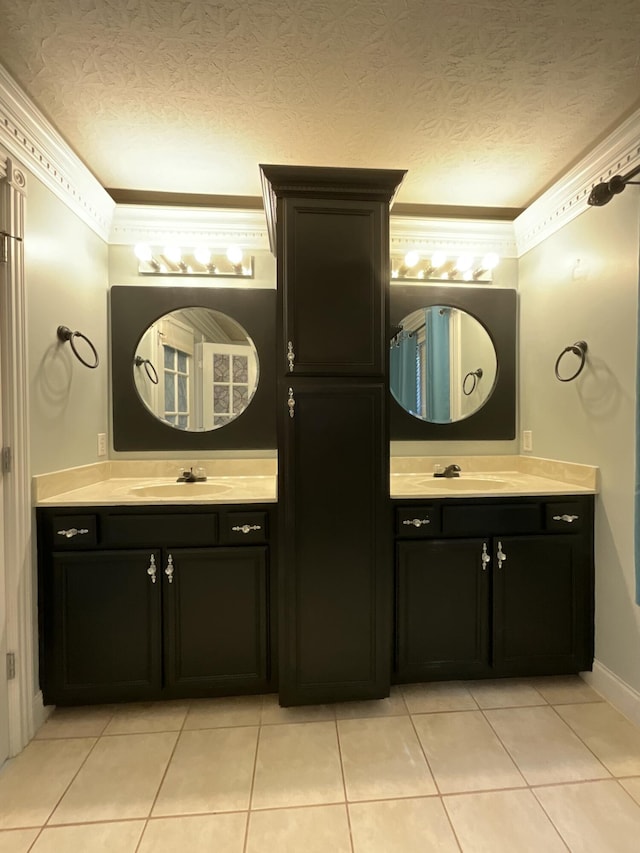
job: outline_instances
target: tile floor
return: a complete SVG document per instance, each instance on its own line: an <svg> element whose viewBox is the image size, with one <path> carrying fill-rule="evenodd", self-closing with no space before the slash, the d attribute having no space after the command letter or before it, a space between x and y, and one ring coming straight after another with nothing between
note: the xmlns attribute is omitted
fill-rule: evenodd
<svg viewBox="0 0 640 853"><path fill-rule="evenodd" d="M272 696L61 709L54 713L23 752L0 769L0 853L364 853L557 853L636 853L640 848L640 731L576 677L422 684L395 688L388 700L283 710Z"/></svg>

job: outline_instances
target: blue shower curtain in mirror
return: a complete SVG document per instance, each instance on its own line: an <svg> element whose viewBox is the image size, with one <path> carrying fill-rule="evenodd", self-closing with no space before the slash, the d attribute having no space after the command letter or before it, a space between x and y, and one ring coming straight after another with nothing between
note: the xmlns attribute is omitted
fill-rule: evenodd
<svg viewBox="0 0 640 853"><path fill-rule="evenodd" d="M401 332L390 350L390 379L391 387L394 391L394 395L403 408L413 414L418 413L416 370L417 345L416 336Z"/></svg>
<svg viewBox="0 0 640 853"><path fill-rule="evenodd" d="M427 373L426 384L426 410L427 420L439 423L445 423L450 421L450 352L449 329L450 311L446 309L426 309L425 314L426 352Z"/></svg>

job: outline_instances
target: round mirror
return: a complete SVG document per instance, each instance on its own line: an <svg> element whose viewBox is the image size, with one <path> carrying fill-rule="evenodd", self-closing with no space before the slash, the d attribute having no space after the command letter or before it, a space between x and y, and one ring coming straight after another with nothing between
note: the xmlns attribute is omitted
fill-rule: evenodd
<svg viewBox="0 0 640 853"><path fill-rule="evenodd" d="M492 393L497 373L497 359L492 340L484 326L475 317L460 309L445 305L434 305L414 311L402 320L390 348L390 386L393 396L403 409L416 418L432 423L448 424L465 419L480 409Z"/></svg>
<svg viewBox="0 0 640 853"><path fill-rule="evenodd" d="M166 314L148 327L138 342L133 366L135 387L142 401L155 416L176 429L199 432L217 429L241 415L250 403L257 388L259 372L258 356L254 344L240 324L222 312L200 307L189 307Z"/></svg>

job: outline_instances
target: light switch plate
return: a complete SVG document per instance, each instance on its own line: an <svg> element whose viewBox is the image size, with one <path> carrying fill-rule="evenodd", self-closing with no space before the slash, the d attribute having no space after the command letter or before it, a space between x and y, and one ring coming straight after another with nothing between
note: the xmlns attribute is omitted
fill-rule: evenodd
<svg viewBox="0 0 640 853"><path fill-rule="evenodd" d="M97 436L97 453L98 457L105 457L107 454L107 437L105 433L99 433Z"/></svg>
<svg viewBox="0 0 640 853"><path fill-rule="evenodd" d="M524 430L522 433L522 451L532 451L532 430Z"/></svg>

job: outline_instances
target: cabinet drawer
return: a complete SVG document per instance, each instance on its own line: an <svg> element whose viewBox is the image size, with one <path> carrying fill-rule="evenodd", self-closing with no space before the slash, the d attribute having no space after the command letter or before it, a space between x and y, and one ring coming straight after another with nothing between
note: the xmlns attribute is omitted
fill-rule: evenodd
<svg viewBox="0 0 640 853"><path fill-rule="evenodd" d="M483 536L538 532L542 529L541 508L537 503L481 505L469 504L443 507L442 527L444 535Z"/></svg>
<svg viewBox="0 0 640 853"><path fill-rule="evenodd" d="M560 502L548 503L545 507L545 529L556 532L568 533L581 532L583 528L585 512L585 506L578 502L566 501Z"/></svg>
<svg viewBox="0 0 640 853"><path fill-rule="evenodd" d="M421 506L407 507L396 509L396 535L406 538L434 536L440 534L440 513L437 507L426 505Z"/></svg>
<svg viewBox="0 0 640 853"><path fill-rule="evenodd" d="M224 514L220 521L220 539L223 544L250 543L254 542L261 543L266 542L268 538L267 517L265 512L233 512Z"/></svg>
<svg viewBox="0 0 640 853"><path fill-rule="evenodd" d="M206 512L154 514L112 513L103 516L102 540L103 544L115 547L156 547L160 544L166 544L172 547L187 546L199 546L217 543L217 513Z"/></svg>
<svg viewBox="0 0 640 853"><path fill-rule="evenodd" d="M95 515L65 515L63 516L54 516L52 520L52 534L53 546L55 550L61 550L96 547L97 541L97 521Z"/></svg>

